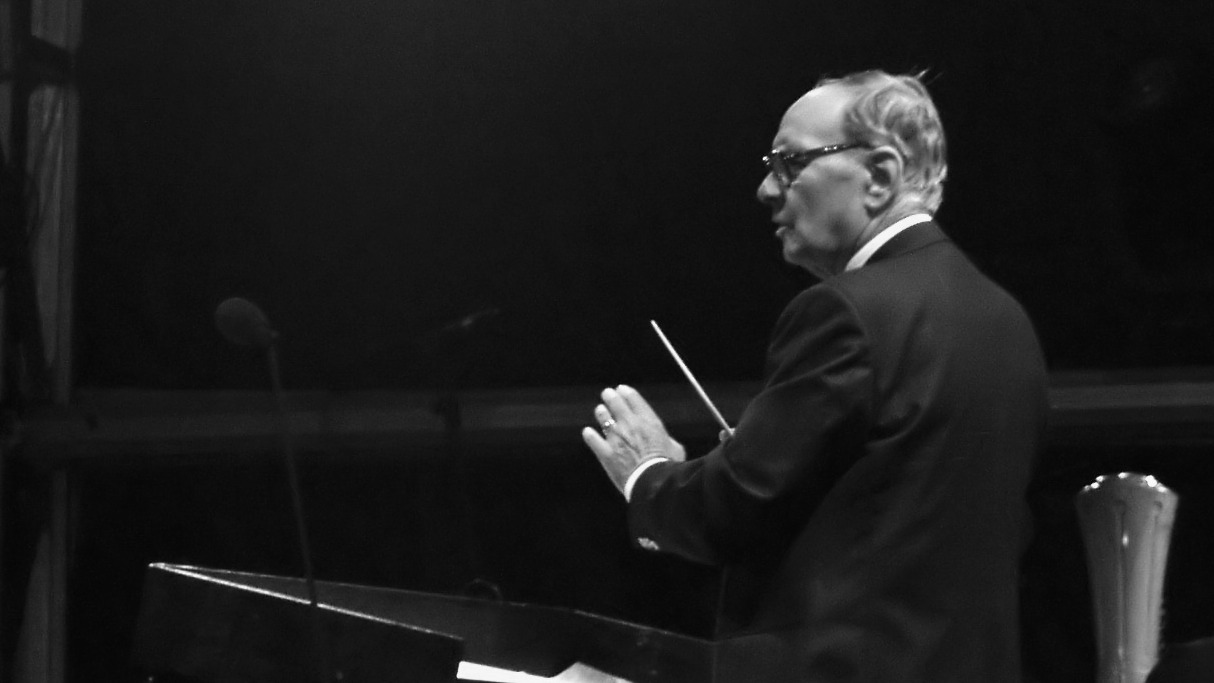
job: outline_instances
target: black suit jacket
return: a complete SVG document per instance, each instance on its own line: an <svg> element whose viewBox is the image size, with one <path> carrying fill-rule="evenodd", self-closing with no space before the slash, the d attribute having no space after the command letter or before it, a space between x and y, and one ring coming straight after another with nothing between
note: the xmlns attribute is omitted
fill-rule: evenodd
<svg viewBox="0 0 1214 683"><path fill-rule="evenodd" d="M718 624L718 681L1001 683L1019 681L1018 563L1030 523L1023 495L1044 430L1047 375L1033 327L1018 302L984 276L932 222L911 227L882 247L864 267L829 279L799 294L780 316L770 344L765 386L740 417L733 438L699 459L655 465L637 480L628 509L630 527L639 546L727 567Z"/></svg>

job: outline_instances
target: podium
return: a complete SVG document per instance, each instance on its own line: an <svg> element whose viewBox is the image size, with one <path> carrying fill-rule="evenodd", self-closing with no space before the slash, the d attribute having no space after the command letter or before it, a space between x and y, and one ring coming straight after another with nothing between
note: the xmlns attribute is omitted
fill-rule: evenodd
<svg viewBox="0 0 1214 683"><path fill-rule="evenodd" d="M555 676L577 662L635 683L675 681L711 683L716 645L710 641L570 609L324 581L316 582L319 614L309 604L304 579L166 564L148 566L134 644L134 662L150 675L172 675L206 683L296 683L318 680L313 630L317 625L332 680L346 683L404 681L419 683L453 682L461 660L543 676Z"/></svg>

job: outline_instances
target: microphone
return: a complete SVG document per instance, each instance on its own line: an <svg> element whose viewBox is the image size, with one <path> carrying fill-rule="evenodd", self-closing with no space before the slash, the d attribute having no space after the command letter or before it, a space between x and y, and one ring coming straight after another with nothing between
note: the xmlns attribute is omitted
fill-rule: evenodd
<svg viewBox="0 0 1214 683"><path fill-rule="evenodd" d="M332 679L331 652L320 623L321 611L314 574L309 537L294 449L290 434L283 393L276 344L278 333L273 329L267 316L258 306L245 299L234 297L223 301L217 308L214 315L216 327L230 343L264 349L266 353L277 419L281 448L291 495L298 546L303 566L305 586L308 595L311 636L313 641L317 683L326 683Z"/></svg>
<svg viewBox="0 0 1214 683"><path fill-rule="evenodd" d="M499 307L487 307L471 312L432 328L417 337L416 347L419 352L427 357L444 356L444 363L463 360L470 347L482 334L490 329L498 317L503 314Z"/></svg>
<svg viewBox="0 0 1214 683"><path fill-rule="evenodd" d="M216 325L219 331L229 342L239 345L268 348L276 342L278 334L272 327L267 316L258 306L243 298L233 297L222 302L217 308L214 315Z"/></svg>
<svg viewBox="0 0 1214 683"><path fill-rule="evenodd" d="M501 310L496 307L491 307L472 312L442 327L438 331L439 336L457 336L470 334L475 330L501 314Z"/></svg>

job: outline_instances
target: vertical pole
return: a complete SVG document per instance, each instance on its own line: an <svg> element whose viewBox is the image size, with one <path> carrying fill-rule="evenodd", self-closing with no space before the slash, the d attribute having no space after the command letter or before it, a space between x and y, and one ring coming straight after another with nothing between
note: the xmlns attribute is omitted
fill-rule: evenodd
<svg viewBox="0 0 1214 683"><path fill-rule="evenodd" d="M38 220L17 235L29 250L22 254L25 286L14 304L24 311L21 339L9 353L22 353L31 379L7 391L29 393L34 398L65 406L71 399L72 379L71 344L75 264L77 155L80 106L72 68L81 33L82 0L11 0L13 41L19 45L12 102L12 161L24 184L37 188L38 205L18 214L22 218L33 215ZM68 580L72 541L73 490L69 465L58 465L50 474L48 523L35 555L26 602L31 617L22 627L20 661L29 664L27 681L62 683L67 676Z"/></svg>
<svg viewBox="0 0 1214 683"><path fill-rule="evenodd" d="M49 550L49 618L47 638L46 669L48 683L63 683L66 679L67 647L67 580L70 551L70 484L69 473L66 467L58 467L52 472L51 491L51 515L48 532Z"/></svg>

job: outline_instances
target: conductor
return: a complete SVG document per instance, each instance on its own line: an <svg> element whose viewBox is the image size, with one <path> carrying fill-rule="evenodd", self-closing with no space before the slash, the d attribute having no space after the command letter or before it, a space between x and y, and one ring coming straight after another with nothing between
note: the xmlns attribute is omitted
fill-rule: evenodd
<svg viewBox="0 0 1214 683"><path fill-rule="evenodd" d="M770 208L785 260L821 278L789 302L772 331L762 389L741 414L733 434L705 455L690 460L640 393L626 385L605 389L593 414L601 429L585 428L583 438L626 499L630 533L640 547L726 568L718 621L717 681L827 683L1019 683L1018 564L1030 524L1024 494L1046 421L1046 373L1035 331L1020 304L976 268L934 221L947 171L944 132L935 106L919 77L870 71L822 81L788 108L774 138L757 198Z"/></svg>

